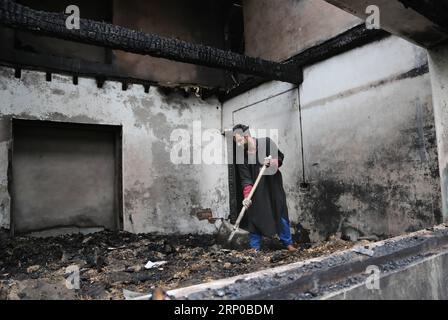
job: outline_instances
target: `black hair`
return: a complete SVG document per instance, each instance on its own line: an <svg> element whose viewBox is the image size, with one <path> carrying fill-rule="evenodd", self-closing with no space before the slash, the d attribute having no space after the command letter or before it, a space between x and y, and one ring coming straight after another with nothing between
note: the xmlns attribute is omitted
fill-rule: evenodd
<svg viewBox="0 0 448 320"><path fill-rule="evenodd" d="M237 125L233 127L233 131L234 133L238 131L242 131L243 134L248 133L249 133L249 126L248 126L241 124L237 124Z"/></svg>

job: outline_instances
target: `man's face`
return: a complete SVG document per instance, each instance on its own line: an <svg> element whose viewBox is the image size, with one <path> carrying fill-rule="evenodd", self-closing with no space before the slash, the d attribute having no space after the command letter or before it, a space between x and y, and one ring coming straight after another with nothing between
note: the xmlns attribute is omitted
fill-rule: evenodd
<svg viewBox="0 0 448 320"><path fill-rule="evenodd" d="M246 147L248 142L247 139L247 137L242 135L243 134L235 133L234 138L235 136L235 143L240 147Z"/></svg>

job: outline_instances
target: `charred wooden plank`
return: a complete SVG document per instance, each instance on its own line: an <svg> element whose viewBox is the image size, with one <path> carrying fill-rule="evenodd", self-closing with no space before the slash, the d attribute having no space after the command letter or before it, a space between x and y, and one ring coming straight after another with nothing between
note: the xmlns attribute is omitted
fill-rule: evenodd
<svg viewBox="0 0 448 320"><path fill-rule="evenodd" d="M292 64L302 70L307 66L330 58L337 55L372 42L382 39L390 35L389 33L383 30L372 30L366 29L365 24L360 24L335 37L328 40L318 45L314 46L299 53L284 62L286 64ZM247 79L237 86L223 93L219 97L220 101L224 102L252 89L268 81L258 77L253 77ZM303 78L302 71L298 77Z"/></svg>
<svg viewBox="0 0 448 320"><path fill-rule="evenodd" d="M145 33L111 24L84 19L80 19L80 30L66 28L67 15L60 13L53 13L34 10L9 0L0 0L0 24L9 27L58 38L120 50L128 52L162 58L209 67L219 68L231 71L254 75L273 80L296 83L300 80L298 67L291 64L287 65L246 56L204 45L193 44L188 42Z"/></svg>
<svg viewBox="0 0 448 320"><path fill-rule="evenodd" d="M387 31L374 29L372 30L367 29L364 24L360 24L337 36L326 41L319 45L310 48L298 54L289 60L290 62L302 67L313 64L317 62L322 61L355 48L386 37L390 35Z"/></svg>

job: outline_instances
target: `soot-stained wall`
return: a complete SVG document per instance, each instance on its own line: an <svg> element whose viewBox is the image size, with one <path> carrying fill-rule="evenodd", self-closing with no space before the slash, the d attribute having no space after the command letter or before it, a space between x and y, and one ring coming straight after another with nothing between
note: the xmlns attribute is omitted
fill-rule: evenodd
<svg viewBox="0 0 448 320"><path fill-rule="evenodd" d="M29 71L22 71L22 79L14 78L14 69L0 68L0 227L8 228L10 224L10 196L8 192L8 151L11 145L10 123L12 117L27 119L97 124L121 125L123 132L122 142L123 172L123 215L124 229L133 232L184 233L214 232L215 227L205 222L199 222L193 214L200 208L211 208L217 216L224 216L228 211L228 191L225 165L213 165L195 164L175 165L170 160L170 154L173 144L169 137L174 129L184 129L191 133L194 121L200 121L203 129L221 127L221 110L219 102L215 99L205 101L193 96L186 97L177 93L165 93L157 87L151 87L149 93L145 93L142 86L132 85L124 92L120 83L106 82L103 88L99 89L94 79L79 78L79 85L73 85L71 77L53 75L52 82L46 82L44 73Z"/></svg>
<svg viewBox="0 0 448 320"><path fill-rule="evenodd" d="M430 62L430 69L433 94L434 110L439 160L439 165L441 181L442 205L443 217L445 221L448 221L448 138L448 70L448 43L429 50Z"/></svg>
<svg viewBox="0 0 448 320"><path fill-rule="evenodd" d="M244 0L245 39L246 55L278 61L284 60L298 53L338 35L359 24L361 20L322 0Z"/></svg>
<svg viewBox="0 0 448 320"><path fill-rule="evenodd" d="M304 71L304 81L300 88L300 100L303 124L303 142L306 181L310 184L310 191L299 189L303 174L300 158L300 125L298 108L294 106L297 102L297 91L285 90L280 83L274 82L263 85L264 89L257 88L224 104L224 126L230 126L237 121L248 123L255 127L277 127L280 133L279 142L287 158L297 161L285 161L283 172L291 218L295 222L300 222L311 231L311 240L320 240L337 233L354 238L371 236L381 238L423 228L441 222L441 210L438 165L430 78L428 72L426 51L396 37L388 37L308 67ZM251 105L250 112L244 112L243 105Z"/></svg>
<svg viewBox="0 0 448 320"><path fill-rule="evenodd" d="M204 45L223 48L224 42L224 20L220 11L224 8L221 1L197 1L155 0L151 1L141 0L115 0L113 9L114 15L112 23L144 32ZM164 59L138 55L120 51L114 51L114 63L121 72L130 73L135 77L148 79L167 84L168 83L200 84L207 86L223 85L224 71L194 65L171 61Z"/></svg>
<svg viewBox="0 0 448 320"><path fill-rule="evenodd" d="M3 54L8 61L13 61L32 65L41 58L45 61L50 60L53 65L59 68L66 68L65 60L54 59L54 56L60 57L74 65L81 65L80 73L92 71L83 67L85 61L100 64L91 66L97 68L99 73L110 73L127 78L144 80L167 85L198 85L206 87L224 86L225 73L223 70L172 61L165 59L139 55L117 50L111 50L100 47L42 36L38 36L26 32L0 27L0 38L2 45ZM69 4L78 5L81 18L111 23L135 30L204 45L221 48L225 48L225 37L224 33L225 19L229 5L225 0L210 1L206 0L192 1L164 0L110 0L92 1L84 0L68 1L35 1L25 0L19 2L34 9L55 12L64 12Z"/></svg>

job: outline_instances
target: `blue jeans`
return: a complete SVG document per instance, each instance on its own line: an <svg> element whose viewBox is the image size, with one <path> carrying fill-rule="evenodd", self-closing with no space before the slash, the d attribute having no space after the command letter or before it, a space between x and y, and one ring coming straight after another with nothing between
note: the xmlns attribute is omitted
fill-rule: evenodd
<svg viewBox="0 0 448 320"><path fill-rule="evenodd" d="M281 220L281 232L279 233L279 237L282 244L286 247L293 244L290 228L289 222L286 218L282 217ZM249 242L252 249L260 250L261 246L262 239L262 235L254 233L250 233Z"/></svg>

